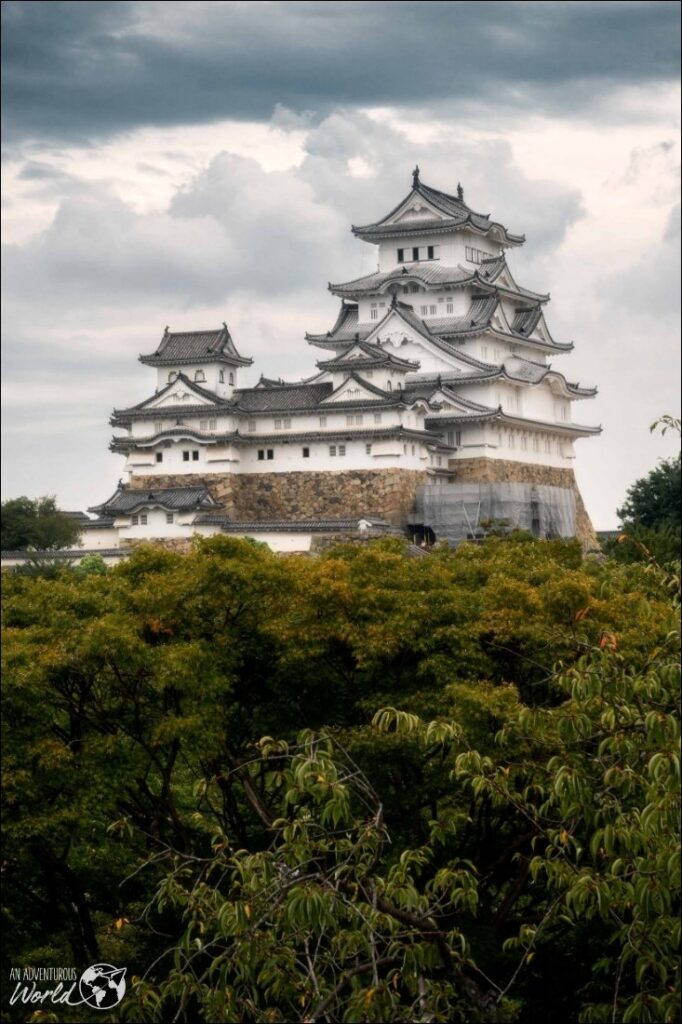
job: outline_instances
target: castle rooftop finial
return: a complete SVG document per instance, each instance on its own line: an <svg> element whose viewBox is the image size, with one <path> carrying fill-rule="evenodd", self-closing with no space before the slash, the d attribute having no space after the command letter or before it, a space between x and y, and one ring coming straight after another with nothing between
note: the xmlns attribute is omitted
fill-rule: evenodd
<svg viewBox="0 0 682 1024"><path fill-rule="evenodd" d="M419 171L419 167L420 166L416 165L413 174L413 188L418 188L420 184Z"/></svg>
<svg viewBox="0 0 682 1024"><path fill-rule="evenodd" d="M457 188L457 197L459 201L463 202L464 198L464 191L462 186L461 183L458 183Z"/></svg>

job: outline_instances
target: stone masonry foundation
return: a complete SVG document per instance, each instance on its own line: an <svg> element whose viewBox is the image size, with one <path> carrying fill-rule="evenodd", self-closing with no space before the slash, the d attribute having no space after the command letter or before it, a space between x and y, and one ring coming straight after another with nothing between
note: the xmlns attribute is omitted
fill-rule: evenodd
<svg viewBox="0 0 682 1024"><path fill-rule="evenodd" d="M230 519L258 521L273 519L302 520L321 518L341 518L371 514L380 515L396 526L405 526L409 512L413 509L416 489L428 483L427 473L421 471L388 468L383 470L364 470L247 474L204 474L137 476L130 481L130 488L151 490L159 487L205 485ZM585 507L572 469L535 465L498 459L471 458L449 461L450 478L456 482L513 482L550 485L572 489L576 503L576 535L586 550L599 548L593 526Z"/></svg>
<svg viewBox="0 0 682 1024"><path fill-rule="evenodd" d="M267 520L271 519L300 520L323 518L342 518L372 514L382 516L395 526L404 526L414 503L416 488L426 483L426 472L388 468L383 470L363 470L250 474L236 475L209 474L137 476L131 480L130 488L152 490L159 487L205 485L213 496L223 505L225 514L233 520Z"/></svg>

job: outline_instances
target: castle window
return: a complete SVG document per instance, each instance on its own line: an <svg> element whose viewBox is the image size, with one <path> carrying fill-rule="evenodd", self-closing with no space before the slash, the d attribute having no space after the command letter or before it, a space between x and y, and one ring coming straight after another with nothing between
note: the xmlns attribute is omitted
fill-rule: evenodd
<svg viewBox="0 0 682 1024"><path fill-rule="evenodd" d="M205 431L208 429L208 420L204 419L200 421L200 430Z"/></svg>
<svg viewBox="0 0 682 1024"><path fill-rule="evenodd" d="M371 309L370 312L370 319L374 320L378 319L378 310L376 309Z"/></svg>
<svg viewBox="0 0 682 1024"><path fill-rule="evenodd" d="M407 444L404 444L403 447L403 452L406 456L407 452Z"/></svg>
<svg viewBox="0 0 682 1024"><path fill-rule="evenodd" d="M166 523L169 524L173 524L174 522L174 514L172 513L166 513Z"/></svg>
<svg viewBox="0 0 682 1024"><path fill-rule="evenodd" d="M387 381L386 389L388 392L392 391L392 384L390 380Z"/></svg>
<svg viewBox="0 0 682 1024"><path fill-rule="evenodd" d="M302 452L302 457L305 458L309 458L310 456L310 448L308 447L303 447Z"/></svg>
<svg viewBox="0 0 682 1024"><path fill-rule="evenodd" d="M193 450L192 453L192 461L198 461L199 459L199 451L197 450Z"/></svg>
<svg viewBox="0 0 682 1024"><path fill-rule="evenodd" d="M209 430L213 431L217 429L217 420L213 418L209 420Z"/></svg>
<svg viewBox="0 0 682 1024"><path fill-rule="evenodd" d="M319 426L322 427L326 427L327 423L327 417L325 416L320 416L319 419Z"/></svg>
<svg viewBox="0 0 682 1024"><path fill-rule="evenodd" d="M190 452L187 450L183 450L182 454L183 458L183 461L189 461L190 459Z"/></svg>
<svg viewBox="0 0 682 1024"><path fill-rule="evenodd" d="M439 467L442 466L442 457L438 456L437 459L437 464Z"/></svg>
<svg viewBox="0 0 682 1024"><path fill-rule="evenodd" d="M148 521L148 517L146 513L143 513L139 515L140 525L147 525Z"/></svg>
<svg viewBox="0 0 682 1024"><path fill-rule="evenodd" d="M429 306L429 312L431 316L436 315L437 311L437 307L436 305L433 305Z"/></svg>
<svg viewBox="0 0 682 1024"><path fill-rule="evenodd" d="M195 382L205 382L206 378L205 374L203 370L197 370L194 375Z"/></svg>
<svg viewBox="0 0 682 1024"><path fill-rule="evenodd" d="M412 250L412 260L415 261L419 261L420 256L419 255L419 248L417 247L413 247Z"/></svg>
<svg viewBox="0 0 682 1024"><path fill-rule="evenodd" d="M410 293L418 293L420 289L419 290L419 285L415 284L410 284L409 289Z"/></svg>
<svg viewBox="0 0 682 1024"><path fill-rule="evenodd" d="M539 452L540 446L539 439L536 435L532 439L532 445L533 449L535 452Z"/></svg>
<svg viewBox="0 0 682 1024"><path fill-rule="evenodd" d="M351 427L354 423L354 416L352 415L347 415L346 420L346 425Z"/></svg>
<svg viewBox="0 0 682 1024"><path fill-rule="evenodd" d="M131 519L132 525L138 525L139 523L139 516L136 514L134 514Z"/></svg>
<svg viewBox="0 0 682 1024"><path fill-rule="evenodd" d="M379 413L375 413L374 416L374 423L378 424L382 422L382 415Z"/></svg>
<svg viewBox="0 0 682 1024"><path fill-rule="evenodd" d="M338 454L341 458L342 457L346 455L346 446L345 444L341 444L339 445L338 446Z"/></svg>
<svg viewBox="0 0 682 1024"><path fill-rule="evenodd" d="M272 449L267 449L267 459L269 460L273 460L274 458L274 450Z"/></svg>
<svg viewBox="0 0 682 1024"><path fill-rule="evenodd" d="M336 457L337 451L336 445L330 445L329 448L329 456L332 457Z"/></svg>
<svg viewBox="0 0 682 1024"><path fill-rule="evenodd" d="M257 428L257 422L252 420L248 422L248 431L251 432L255 432Z"/></svg>
<svg viewBox="0 0 682 1024"><path fill-rule="evenodd" d="M426 305L422 305L421 307L420 305L420 312L423 316L427 315L428 311L428 307Z"/></svg>
<svg viewBox="0 0 682 1024"><path fill-rule="evenodd" d="M163 427L163 422L161 421L155 421L154 425L154 429L156 433L158 433L162 431Z"/></svg>
<svg viewBox="0 0 682 1024"><path fill-rule="evenodd" d="M397 251L397 262L399 263L403 263L404 261L404 249L400 247Z"/></svg>
<svg viewBox="0 0 682 1024"><path fill-rule="evenodd" d="M371 455L372 451L372 444L368 442L365 446L365 450L366 454Z"/></svg>
<svg viewBox="0 0 682 1024"><path fill-rule="evenodd" d="M278 430L282 429L282 420L280 419L275 419L274 422L274 430Z"/></svg>
<svg viewBox="0 0 682 1024"><path fill-rule="evenodd" d="M434 259L434 246L428 246L427 249L427 258L430 260Z"/></svg>
<svg viewBox="0 0 682 1024"><path fill-rule="evenodd" d="M229 377L229 384L232 385L234 384L234 373L230 372Z"/></svg>
<svg viewBox="0 0 682 1024"><path fill-rule="evenodd" d="M155 455L155 461L160 464L163 460L163 452L156 452Z"/></svg>
<svg viewBox="0 0 682 1024"><path fill-rule="evenodd" d="M220 369L219 374L219 382L223 384L225 380L224 375L224 371Z"/></svg>
<svg viewBox="0 0 682 1024"><path fill-rule="evenodd" d="M454 311L454 307L453 303L448 303L446 307L446 313L451 315Z"/></svg>
<svg viewBox="0 0 682 1024"><path fill-rule="evenodd" d="M373 371L371 370L367 370L365 371L364 372L364 376L369 379L373 378Z"/></svg>
<svg viewBox="0 0 682 1024"><path fill-rule="evenodd" d="M461 430L457 430L455 433L455 443L457 447L461 446L462 442L462 434Z"/></svg>
<svg viewBox="0 0 682 1024"><path fill-rule="evenodd" d="M283 428L286 429L290 429L291 427L291 419L289 418L284 418L282 422L283 424Z"/></svg>
<svg viewBox="0 0 682 1024"><path fill-rule="evenodd" d="M411 445L411 453L414 457L415 453L415 445Z"/></svg>
<svg viewBox="0 0 682 1024"><path fill-rule="evenodd" d="M258 450L257 457L259 461L261 461L265 459L265 451L261 449L262 450Z"/></svg>

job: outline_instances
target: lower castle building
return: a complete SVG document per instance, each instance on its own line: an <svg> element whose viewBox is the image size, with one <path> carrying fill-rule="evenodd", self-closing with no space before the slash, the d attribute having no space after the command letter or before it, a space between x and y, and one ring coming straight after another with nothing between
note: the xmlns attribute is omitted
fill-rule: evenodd
<svg viewBox="0 0 682 1024"><path fill-rule="evenodd" d="M111 451L125 456L124 477L109 499L88 510L96 516L82 530L84 548L119 553L135 542L159 538L170 542L219 532L265 539L275 550L308 550L318 535L402 533L426 541L480 537L494 524L531 530L538 536L578 536L587 544L594 535L573 477L574 441L600 432L573 415L574 404L593 397L597 389L570 382L556 365L574 346L552 337L544 314L549 297L516 284L504 254L525 240L467 205L460 186L453 196L422 184L416 168L410 193L380 221L351 229L358 238L377 247L376 272L329 288L340 300L338 319L327 332L306 334L306 341L319 351L315 374L296 383L262 377L254 387L245 387L242 377L252 360L240 355L228 328L178 333L166 329L156 350L139 360L156 371L156 388L143 403L113 412Z"/></svg>

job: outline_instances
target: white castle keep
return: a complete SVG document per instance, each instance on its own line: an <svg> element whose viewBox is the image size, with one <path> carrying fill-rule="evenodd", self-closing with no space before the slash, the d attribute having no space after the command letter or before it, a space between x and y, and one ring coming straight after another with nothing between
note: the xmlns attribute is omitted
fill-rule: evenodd
<svg viewBox="0 0 682 1024"><path fill-rule="evenodd" d="M378 248L376 272L329 288L342 301L336 323L326 333L305 335L308 343L318 350L317 373L297 383L261 377L254 387L244 387L243 375L252 360L240 354L226 325L216 330L174 333L166 329L156 351L139 359L156 371L156 389L143 403L113 412L111 450L125 456L125 477L109 500L89 510L98 516L84 528L82 540L87 549L119 549L135 541L227 533L264 539L278 550L307 550L315 534L401 530L420 538L454 540L483 534L490 520L533 530L538 536L589 534L591 529L573 478L574 441L601 431L573 418L573 403L594 396L596 389L569 382L553 361L570 353L574 345L553 339L544 314L549 296L528 290L513 280L504 252L525 240L466 204L461 186L453 196L422 184L417 167L409 194L380 221L351 229L356 237Z"/></svg>

